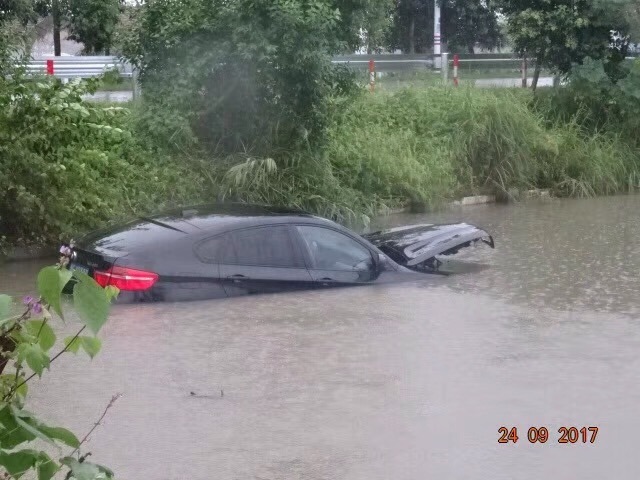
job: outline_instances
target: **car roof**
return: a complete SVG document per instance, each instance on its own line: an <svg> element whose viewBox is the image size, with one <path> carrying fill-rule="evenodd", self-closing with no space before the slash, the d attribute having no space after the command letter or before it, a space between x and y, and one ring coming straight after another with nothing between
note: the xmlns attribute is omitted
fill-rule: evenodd
<svg viewBox="0 0 640 480"><path fill-rule="evenodd" d="M305 211L291 208L256 204L232 203L216 203L191 206L171 210L142 219L158 225L192 234L216 231L221 231L236 227L282 223L294 223L303 220L307 223L334 223L323 218L315 216Z"/></svg>
<svg viewBox="0 0 640 480"><path fill-rule="evenodd" d="M280 224L311 224L333 228L349 234L349 231L333 221L295 209L253 204L218 203L193 206L170 210L151 216L138 218L129 222L112 225L84 236L77 244L80 248L100 252L111 257L119 257L133 253L148 252L153 245L176 246L185 241L192 242L238 229Z"/></svg>

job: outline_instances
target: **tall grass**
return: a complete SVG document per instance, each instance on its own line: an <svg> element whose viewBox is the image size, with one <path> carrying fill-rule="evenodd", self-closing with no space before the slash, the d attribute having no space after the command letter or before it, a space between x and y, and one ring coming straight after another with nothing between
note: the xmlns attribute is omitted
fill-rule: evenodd
<svg viewBox="0 0 640 480"><path fill-rule="evenodd" d="M338 178L345 184L368 195L376 195L390 202L417 200L430 204L457 194L490 193L507 196L512 188L522 189L538 187L549 188L559 195L583 196L614 193L627 190L631 183L637 185L640 170L639 153L617 136L585 131L576 120L549 123L539 110L531 108L531 93L519 90L430 87L421 89L408 89L392 94L379 92L363 95L337 112L330 133L326 152Z"/></svg>
<svg viewBox="0 0 640 480"><path fill-rule="evenodd" d="M640 157L637 149L617 135L586 130L584 120L576 116L551 117L533 106L531 94L523 90L431 87L411 88L394 92L365 92L355 97L335 98L324 142L312 150L309 145L298 145L288 150L272 147L269 156L261 156L251 150L226 157L213 152L207 160L202 151L194 155L202 159L190 163L203 183L220 198L239 201L286 205L303 209L352 225L366 224L371 216L388 208L413 204L432 206L461 195L487 193L509 198L513 189L548 188L561 196L587 196L625 191L640 182ZM268 137L260 142L268 144Z"/></svg>
<svg viewBox="0 0 640 480"><path fill-rule="evenodd" d="M222 198L257 203L284 205L316 213L339 222L355 226L367 226L371 216L388 208L378 196L365 196L362 192L341 183L339 178L334 175L334 169L325 158L307 154L289 152L280 157L278 161L271 158L235 157L229 161L232 166L221 175L220 182L222 186Z"/></svg>

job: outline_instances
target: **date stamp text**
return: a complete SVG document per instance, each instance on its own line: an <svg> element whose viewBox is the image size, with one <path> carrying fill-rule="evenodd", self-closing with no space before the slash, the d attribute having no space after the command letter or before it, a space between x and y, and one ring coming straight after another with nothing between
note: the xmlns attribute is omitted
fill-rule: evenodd
<svg viewBox="0 0 640 480"><path fill-rule="evenodd" d="M557 443L563 444L590 443L595 443L599 428L595 426L584 426L579 428L574 426L561 426L557 431ZM526 439L530 443L547 443L550 439L550 433L548 427L532 427L527 429ZM498 429L499 436L498 443L504 444L511 443L516 444L520 439L518 431L518 427L507 427L503 426Z"/></svg>

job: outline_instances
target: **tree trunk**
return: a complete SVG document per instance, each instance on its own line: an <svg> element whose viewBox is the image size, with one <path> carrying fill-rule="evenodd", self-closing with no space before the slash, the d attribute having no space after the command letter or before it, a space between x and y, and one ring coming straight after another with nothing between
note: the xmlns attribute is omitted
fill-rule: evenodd
<svg viewBox="0 0 640 480"><path fill-rule="evenodd" d="M414 55L415 51L415 18L416 17L412 16L409 27L409 53Z"/></svg>
<svg viewBox="0 0 640 480"><path fill-rule="evenodd" d="M61 48L60 29L61 25L59 4L59 0L53 0L52 6L53 28L54 54L56 56L61 56Z"/></svg>
<svg viewBox="0 0 640 480"><path fill-rule="evenodd" d="M533 76L532 81L532 89L535 93L536 90L539 77L544 57L544 52L539 52L536 58L536 62Z"/></svg>

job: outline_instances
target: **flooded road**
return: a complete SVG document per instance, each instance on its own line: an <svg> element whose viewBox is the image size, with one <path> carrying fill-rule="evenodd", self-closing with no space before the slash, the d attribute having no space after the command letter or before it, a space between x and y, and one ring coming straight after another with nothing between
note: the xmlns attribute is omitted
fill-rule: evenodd
<svg viewBox="0 0 640 480"><path fill-rule="evenodd" d="M103 334L104 350L94 361L63 357L41 381L32 385L32 409L82 435L100 415L113 394L123 394L88 442L94 460L112 467L121 479L209 480L214 479L349 479L360 480L588 478L636 479L640 474L636 451L640 424L640 196L577 200L557 200L505 206L478 206L438 214L393 216L380 220L380 225L451 221L478 223L496 236L496 249L468 249L447 266L472 271L467 262L484 265L476 271L414 284L367 287L203 302L115 307ZM23 294L28 290L24 269L38 270L35 264L14 264L3 269L0 290ZM595 443L559 444L559 427L600 427ZM549 428L550 438L546 444L529 444L526 431L532 426ZM500 426L518 427L518 444L498 444Z"/></svg>

